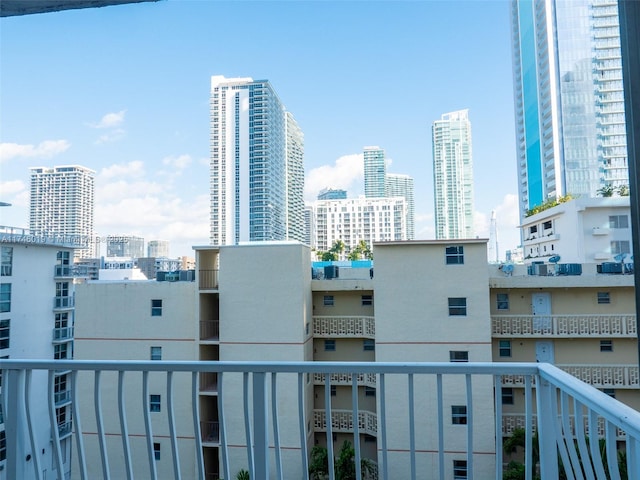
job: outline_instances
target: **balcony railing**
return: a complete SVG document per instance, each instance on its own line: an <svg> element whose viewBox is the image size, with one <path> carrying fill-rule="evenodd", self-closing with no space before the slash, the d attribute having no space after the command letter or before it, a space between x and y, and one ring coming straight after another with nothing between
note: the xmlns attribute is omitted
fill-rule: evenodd
<svg viewBox="0 0 640 480"><path fill-rule="evenodd" d="M72 340L74 336L74 327L59 327L53 329L53 342L62 342Z"/></svg>
<svg viewBox="0 0 640 480"><path fill-rule="evenodd" d="M218 289L218 269L199 269L199 289Z"/></svg>
<svg viewBox="0 0 640 480"><path fill-rule="evenodd" d="M313 328L315 337L325 337L332 338L337 337L368 338L375 339L375 319L371 316L313 316Z"/></svg>
<svg viewBox="0 0 640 480"><path fill-rule="evenodd" d="M632 314L600 315L585 314L584 315L492 315L492 337L563 337L567 338L576 337L618 337L635 338L637 334L637 327L636 316Z"/></svg>
<svg viewBox="0 0 640 480"><path fill-rule="evenodd" d="M219 320L210 320L206 321L200 321L200 341L214 341L219 340Z"/></svg>
<svg viewBox="0 0 640 480"><path fill-rule="evenodd" d="M378 478L451 478L453 459L466 462L467 479L503 478L502 436L514 428L505 426L500 391L504 376L524 378L522 417L511 424L525 427L525 478L532 479L534 427L539 439L539 469L542 479L559 479L561 469L575 473L567 478L618 478L618 439L624 438L628 478L640 478L640 413L551 365L542 363L457 363L261 362L67 361L1 359L3 385L0 398L5 416L7 478L35 479L43 464L43 450L39 448L40 428L53 432L54 472L65 472L60 439L72 433L74 467L80 478L91 478L89 468L102 469L92 475L113 478L135 478L158 478L153 441L167 437L170 447L162 453L170 458L175 479L181 477L182 462L192 465L191 451L185 456L185 441L191 439L196 468L189 478L205 479L212 472L220 471L223 478L233 478L231 473L247 467L252 478L303 478L308 470L310 425L331 439L334 431L353 430L356 476L361 477L360 433L377 432ZM73 423L57 424L53 390L56 368L71 370ZM218 381L217 421L200 421L200 374L217 373ZM332 408L331 388L333 375L350 375L352 388L351 408ZM358 378L369 374L377 376L377 413L359 407ZM310 378L318 373L324 376L324 408L307 412ZM145 408L139 418L129 410L148 405L150 393L164 392L161 411ZM466 405L465 425L452 425L448 405ZM334 444L328 441L329 480L334 480ZM48 406L34 391L48 377ZM217 447L214 457L222 462L204 466L213 457L206 447ZM602 437L606 448L604 460L597 445ZM36 410L45 409L46 426ZM111 472L119 467L127 472L121 475ZM159 430L168 427L167 436Z"/></svg>
<svg viewBox="0 0 640 480"><path fill-rule="evenodd" d="M54 298L54 308L57 309L62 309L73 308L74 306L74 297L70 296L59 296Z"/></svg>
<svg viewBox="0 0 640 480"><path fill-rule="evenodd" d="M330 377L331 385L341 386L352 385L352 381L353 375L349 374L331 374ZM374 388L376 387L376 376L374 372L369 374L356 374L357 386L368 386ZM320 373L314 373L314 384L321 385L325 383L324 374Z"/></svg>
<svg viewBox="0 0 640 480"><path fill-rule="evenodd" d="M584 382L596 388L636 389L640 387L640 380L639 367L635 365L555 365L560 369L574 376ZM502 385L506 387L524 387L526 379L524 375L502 375Z"/></svg>
<svg viewBox="0 0 640 480"><path fill-rule="evenodd" d="M353 411L349 410L332 410L331 414L332 422L332 431L337 433L341 432L354 433ZM361 433L365 433L373 436L377 436L377 415L369 411L358 411L358 428ZM327 429L327 415L325 410L321 409L314 409L314 427L315 431L320 431L325 432Z"/></svg>

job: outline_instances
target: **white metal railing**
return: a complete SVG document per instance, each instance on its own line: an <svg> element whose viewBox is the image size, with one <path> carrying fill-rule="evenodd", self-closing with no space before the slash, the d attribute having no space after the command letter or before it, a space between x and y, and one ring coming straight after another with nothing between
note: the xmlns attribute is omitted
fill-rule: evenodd
<svg viewBox="0 0 640 480"><path fill-rule="evenodd" d="M375 338L375 319L371 316L313 316L313 328L315 337L342 337Z"/></svg>
<svg viewBox="0 0 640 480"><path fill-rule="evenodd" d="M74 327L58 327L53 329L53 342L60 342L73 339L74 335Z"/></svg>
<svg viewBox="0 0 640 480"><path fill-rule="evenodd" d="M218 289L218 269L199 269L199 282L198 284L200 289Z"/></svg>
<svg viewBox="0 0 640 480"><path fill-rule="evenodd" d="M637 334L637 327L636 316L631 314L596 315L590 314L583 315L492 315L492 336L497 337L530 337L534 336L573 337L618 337L635 338Z"/></svg>
<svg viewBox="0 0 640 480"><path fill-rule="evenodd" d="M133 478L133 467L149 469L135 477L158 479L154 447L154 430L168 424L171 462L175 478L188 478L181 474L181 460L190 464L191 457L181 458L178 440L187 438L183 432L190 428L197 468L191 476L203 480L220 472L225 479L247 464L251 478L300 478L308 469L309 422L316 413L307 411L310 376L324 375L324 411L326 438L333 438L335 413L347 412L359 422L352 422L356 477L361 478L360 434L367 430L358 401L358 376L376 374L378 474L380 478L450 478L451 442L456 442L459 456L467 461L467 479L502 478L502 448L503 416L500 389L505 375L524 378L525 471L531 480L533 425L539 435L540 473L544 479L559 479L560 458L565 469L576 472L591 471L587 478L605 478L606 463L613 478L617 478L617 440L621 431L626 436L626 467L630 478L640 478L640 413L549 364L536 363L229 362L208 362L36 360L4 359L0 361L3 377L1 398L5 419L7 478L42 478L41 428L50 428L56 472L64 472L61 438L71 433L74 450L73 461L81 479L88 479L87 462L101 466L104 478L113 478L110 468L115 462L127 471L120 478ZM57 422L54 389L55 371L61 369L71 371L72 423ZM216 421L200 420L199 383L201 373L217 373L218 386L217 412L205 412ZM151 388L158 389L158 382L167 392L161 412L145 408L141 418L127 417L127 393L136 392L136 404L146 406ZM351 408L333 409L331 393L332 375L351 375ZM467 407L466 423L452 436L444 402L454 391ZM47 423L36 422L36 409L44 407L41 396L33 394L44 380L48 392ZM99 446L91 457L86 446L86 424L96 424ZM424 439L417 428L428 428L437 449L427 452L418 447ZM206 470L203 449L214 448L222 463ZM240 446L247 451L242 465L230 464L231 450L237 453ZM334 442L327 443L330 480L334 480ZM243 416L245 428L244 444L228 445L229 438L240 434ZM133 455L132 443L144 439L143 459ZM128 435L131 422L144 422L142 435ZM601 457L598 442L600 431L606 444L606 462ZM106 419L120 425L117 433L104 431ZM495 459L495 471L485 472L486 464L487 454ZM478 441L493 444L491 451L478 452ZM120 439L121 452L113 442L107 448L107 437ZM284 437L291 441L291 426L298 445L283 444ZM187 395L190 401L176 403L173 395ZM118 387L103 388L110 378ZM492 409L485 401L487 395L494 400ZM431 455L427 471L424 455ZM480 427L488 422L493 425L490 429ZM110 407L113 419L104 414ZM432 401L421 394L428 391ZM294 467L296 476L287 472Z"/></svg>

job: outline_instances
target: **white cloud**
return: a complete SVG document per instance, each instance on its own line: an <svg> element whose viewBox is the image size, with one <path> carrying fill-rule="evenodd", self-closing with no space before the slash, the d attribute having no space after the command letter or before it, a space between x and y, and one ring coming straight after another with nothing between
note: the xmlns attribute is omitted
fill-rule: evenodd
<svg viewBox="0 0 640 480"><path fill-rule="evenodd" d="M178 170L182 170L191 164L192 160L190 155L184 154L177 156L169 156L164 158L162 162L166 165L170 166Z"/></svg>
<svg viewBox="0 0 640 480"><path fill-rule="evenodd" d="M356 197L363 192L364 167L362 154L350 154L338 158L333 165L326 165L313 169L306 175L305 182L305 200L310 201L315 200L320 190L327 187L348 190L348 197Z"/></svg>
<svg viewBox="0 0 640 480"><path fill-rule="evenodd" d="M126 111L127 110L122 110L118 112L108 113L103 116L98 123L88 124L94 128L102 129L103 128L113 128L117 127L123 123Z"/></svg>
<svg viewBox="0 0 640 480"><path fill-rule="evenodd" d="M126 134L125 130L121 129L116 129L102 135L96 140L95 144L99 145L107 143L111 143L115 142L124 138Z"/></svg>
<svg viewBox="0 0 640 480"><path fill-rule="evenodd" d="M134 178L140 177L144 175L144 165L142 161L134 161L124 164L114 164L101 170L99 174L100 178L106 180L117 177Z"/></svg>
<svg viewBox="0 0 640 480"><path fill-rule="evenodd" d="M415 239L423 240L435 238L435 231L434 214L432 213L424 214L426 213L416 213L414 217L415 225Z"/></svg>
<svg viewBox="0 0 640 480"><path fill-rule="evenodd" d="M16 194L20 192L25 190L26 186L21 180L11 180L13 181L0 182L0 192L3 197L8 197Z"/></svg>
<svg viewBox="0 0 640 480"><path fill-rule="evenodd" d="M50 158L63 152L70 148L71 144L66 140L48 140L42 142L36 146L29 144L3 143L0 144L0 161L8 160L15 157L44 158Z"/></svg>

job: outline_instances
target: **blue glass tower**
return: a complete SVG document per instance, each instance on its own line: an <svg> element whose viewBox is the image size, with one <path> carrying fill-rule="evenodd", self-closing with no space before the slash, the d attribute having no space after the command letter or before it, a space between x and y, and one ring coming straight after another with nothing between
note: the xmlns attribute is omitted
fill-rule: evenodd
<svg viewBox="0 0 640 480"><path fill-rule="evenodd" d="M512 4L512 31L517 150L518 154L519 192L521 216L529 209L546 201L568 194L576 196L596 196L601 188L628 185L628 172L617 0L594 0L550 1L514 0Z"/></svg>

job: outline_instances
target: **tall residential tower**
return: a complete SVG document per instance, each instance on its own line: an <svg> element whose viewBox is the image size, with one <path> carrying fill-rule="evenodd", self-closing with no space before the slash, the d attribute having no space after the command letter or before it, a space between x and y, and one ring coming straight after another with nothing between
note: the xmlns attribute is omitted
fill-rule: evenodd
<svg viewBox="0 0 640 480"><path fill-rule="evenodd" d="M386 174L385 151L377 146L369 146L363 148L364 166L364 178L365 196L368 198L378 198L385 197L385 182Z"/></svg>
<svg viewBox="0 0 640 480"><path fill-rule="evenodd" d="M512 1L512 30L516 131L518 158L520 214L547 200L566 195L596 197L600 188L625 186L629 184L618 10L617 0L577 0L569 2L550 0L544 2Z"/></svg>
<svg viewBox="0 0 640 480"><path fill-rule="evenodd" d="M287 112L270 83L265 80L255 81L251 78L226 78L222 76L212 76L211 84L211 243L215 245L237 244L241 242L290 239L303 240L303 177L302 159L303 153L302 134L292 116Z"/></svg>
<svg viewBox="0 0 640 480"><path fill-rule="evenodd" d="M33 234L44 236L58 236L60 241L70 242L87 245L87 248L76 249L74 256L82 258L94 256L91 250L94 224L94 171L80 165L69 165L50 167L31 167L30 204L30 229Z"/></svg>
<svg viewBox="0 0 640 480"><path fill-rule="evenodd" d="M473 222L473 204L474 206L471 130L471 126L468 116L468 110L462 110L441 115L441 120L434 121L432 129L433 139L434 183L436 239L461 239L474 237Z"/></svg>

